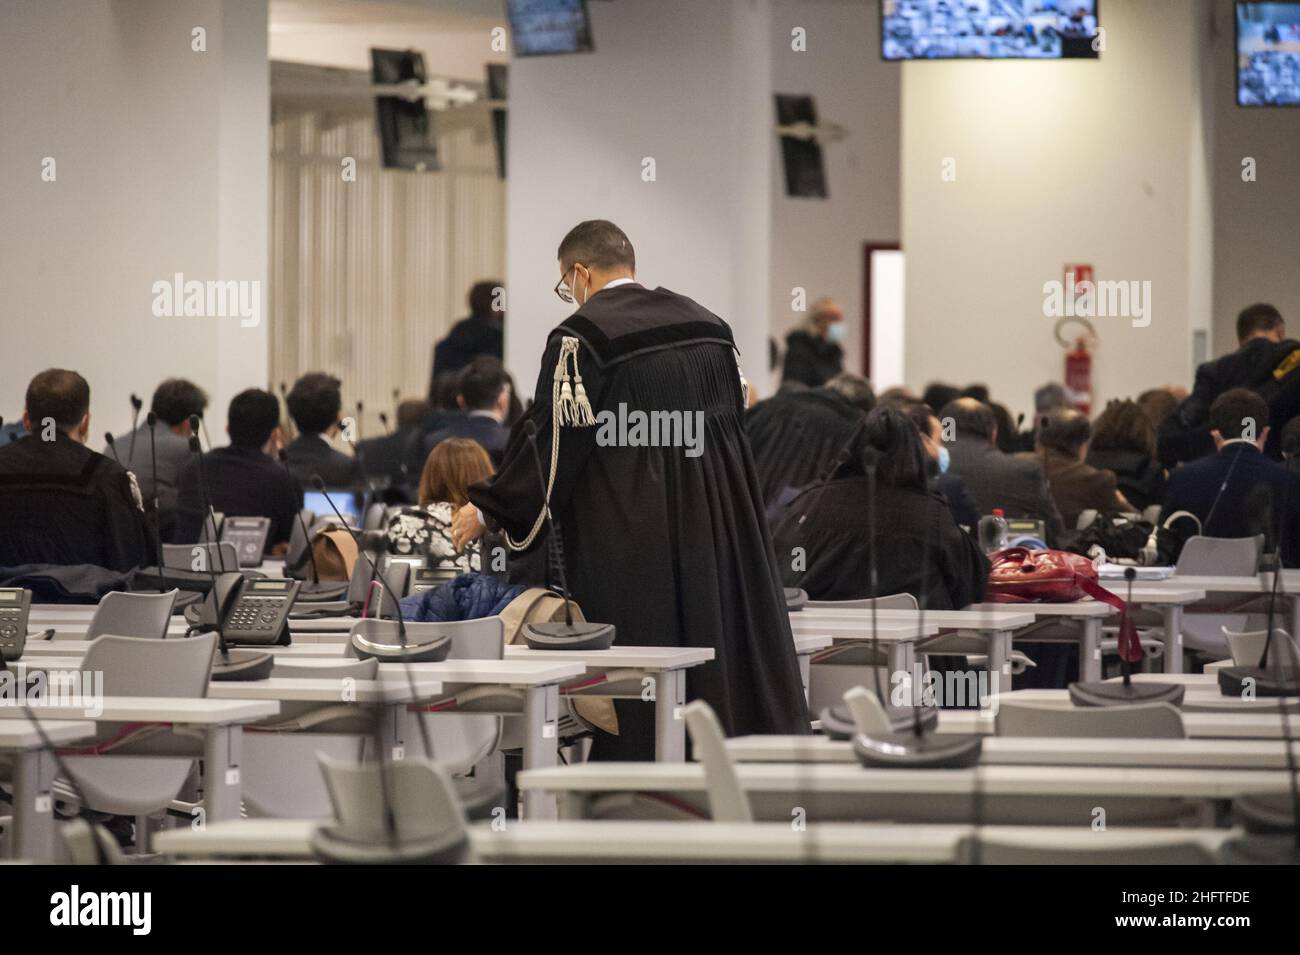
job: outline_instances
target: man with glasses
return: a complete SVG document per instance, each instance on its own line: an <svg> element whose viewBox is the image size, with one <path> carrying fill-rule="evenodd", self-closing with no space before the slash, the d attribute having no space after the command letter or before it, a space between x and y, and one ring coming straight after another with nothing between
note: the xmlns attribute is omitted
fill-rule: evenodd
<svg viewBox="0 0 1300 955"><path fill-rule="evenodd" d="M616 624L618 644L710 647L715 661L688 671L687 699L703 698L715 709L727 734L808 732L808 719L785 604L743 423L745 401L732 332L727 324L694 301L662 288L648 289L635 281L635 250L615 224L597 219L576 225L559 246L556 294L578 310L550 334L532 406L513 432L497 475L470 488L471 503L457 513L452 531L458 549L490 527L503 529L513 550L532 550L544 544L546 501L563 529L563 551L569 586L588 619ZM645 760L654 758L653 708L637 701L617 702L619 735L598 732L592 758ZM537 456L529 445L527 422L536 427Z"/></svg>

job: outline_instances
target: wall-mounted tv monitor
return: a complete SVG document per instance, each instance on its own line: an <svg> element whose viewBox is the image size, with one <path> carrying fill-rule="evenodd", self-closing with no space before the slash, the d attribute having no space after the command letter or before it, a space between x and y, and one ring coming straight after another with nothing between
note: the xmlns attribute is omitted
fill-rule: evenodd
<svg viewBox="0 0 1300 955"><path fill-rule="evenodd" d="M1237 2L1236 7L1236 47L1237 103L1241 106L1300 106L1300 2Z"/></svg>
<svg viewBox="0 0 1300 955"><path fill-rule="evenodd" d="M507 14L510 23L513 51L516 56L567 54L592 51L593 47L589 17L586 0L507 0Z"/></svg>
<svg viewBox="0 0 1300 955"><path fill-rule="evenodd" d="M441 167L430 116L422 99L410 100L393 96L376 96L376 116L384 168L434 172ZM409 81L424 83L427 78L422 54L416 52L371 48L372 79L375 84L394 85Z"/></svg>
<svg viewBox="0 0 1300 955"><path fill-rule="evenodd" d="M1038 59L1097 58L1093 43L1097 30L1097 0L880 0L882 56L887 60L936 59Z"/></svg>

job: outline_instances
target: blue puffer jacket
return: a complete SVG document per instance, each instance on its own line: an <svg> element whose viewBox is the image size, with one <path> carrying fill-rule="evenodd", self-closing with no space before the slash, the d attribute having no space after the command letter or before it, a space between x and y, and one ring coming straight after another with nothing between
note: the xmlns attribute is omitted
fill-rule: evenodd
<svg viewBox="0 0 1300 955"><path fill-rule="evenodd" d="M464 573L430 591L405 597L400 603L402 615L405 620L417 622L448 622L481 618L499 614L511 601L526 589L523 585L510 585L493 577L478 573Z"/></svg>

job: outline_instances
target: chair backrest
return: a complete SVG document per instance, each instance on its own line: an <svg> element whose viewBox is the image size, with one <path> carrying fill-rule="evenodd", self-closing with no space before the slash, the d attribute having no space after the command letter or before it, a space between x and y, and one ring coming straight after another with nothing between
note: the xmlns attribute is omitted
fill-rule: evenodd
<svg viewBox="0 0 1300 955"><path fill-rule="evenodd" d="M218 544L210 543L188 544L162 544L162 566L166 568L206 572L239 571L238 550L232 541L223 541Z"/></svg>
<svg viewBox="0 0 1300 955"><path fill-rule="evenodd" d="M81 670L103 673L103 693L108 696L145 696L195 699L206 697L213 657L217 643L216 633L211 633L185 639L157 640L111 635L100 636L89 645L81 665Z"/></svg>
<svg viewBox="0 0 1300 955"><path fill-rule="evenodd" d="M398 612L398 601L406 594L410 572L410 565L404 562L395 562L386 554L380 554L377 558L372 552L369 557L376 562L374 568L364 554L360 554L353 566L346 598L349 602L361 605L365 603L372 578L384 581L385 590L382 602L382 614L395 617ZM371 616L379 612L372 606L370 610ZM375 567L379 570L376 576Z"/></svg>
<svg viewBox="0 0 1300 955"><path fill-rule="evenodd" d="M178 591L174 589L160 594L145 593L109 592L102 597L93 614L87 631L86 640L92 640L106 634L156 639L163 639L166 635Z"/></svg>
<svg viewBox="0 0 1300 955"><path fill-rule="evenodd" d="M336 819L338 835L351 842L381 846L387 841L385 791L399 839L422 839L453 832L467 834L466 819L449 776L443 768L425 759L410 758L397 762L346 763L321 754L319 761Z"/></svg>
<svg viewBox="0 0 1300 955"><path fill-rule="evenodd" d="M1235 632L1224 626L1222 630L1227 639L1233 663L1238 666L1256 666L1261 658L1267 638L1267 630ZM1300 667L1300 649L1287 631L1275 628L1270 653L1269 666L1278 665L1288 667Z"/></svg>
<svg viewBox="0 0 1300 955"><path fill-rule="evenodd" d="M1169 703L1157 703L1099 707L1069 707L1013 702L1002 699L997 714L997 735L1006 736L1113 738L1187 738L1180 712Z"/></svg>
<svg viewBox="0 0 1300 955"><path fill-rule="evenodd" d="M447 659L498 660L504 657L504 625L500 616L494 616L439 624L419 624L414 626L438 628L437 632L448 633L452 636L452 646Z"/></svg>
<svg viewBox="0 0 1300 955"><path fill-rule="evenodd" d="M700 699L687 705L684 711L686 724L696 755L704 769L712 819L716 822L751 822L753 818L749 800L740 783L733 763L726 749L724 734L715 713L708 704Z"/></svg>
<svg viewBox="0 0 1300 955"><path fill-rule="evenodd" d="M1175 575L1254 576L1257 572L1264 541L1263 535L1237 538L1217 538L1198 535L1190 538L1185 543L1176 563Z"/></svg>
<svg viewBox="0 0 1300 955"><path fill-rule="evenodd" d="M882 596L875 598L876 608L880 610L917 610L919 605L915 597L907 593L902 593ZM870 609L872 605L872 598L827 601L817 600L809 600L805 607L812 609Z"/></svg>
<svg viewBox="0 0 1300 955"><path fill-rule="evenodd" d="M377 501L370 504L363 515L362 530L377 530L386 526L386 519L387 507L383 502Z"/></svg>
<svg viewBox="0 0 1300 955"><path fill-rule="evenodd" d="M1139 865L1208 865L1217 863L1215 855L1203 845L1191 839L1175 841L1123 837L1121 830L1114 830L1119 834L1114 845L1106 845L1110 833L1091 836L1088 841L1091 845L1081 846L1076 838L1044 836L1034 833L1019 834L1012 832L992 838L970 837L962 841L958 858L967 863L998 865L1058 864Z"/></svg>

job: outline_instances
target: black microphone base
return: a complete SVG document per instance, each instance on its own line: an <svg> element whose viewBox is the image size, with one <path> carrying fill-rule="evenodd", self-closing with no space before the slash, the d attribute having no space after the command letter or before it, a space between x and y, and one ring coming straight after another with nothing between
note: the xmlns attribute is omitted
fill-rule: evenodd
<svg viewBox="0 0 1300 955"><path fill-rule="evenodd" d="M1248 692L1256 697L1300 697L1300 670L1293 667L1270 667L1244 666L1219 669L1218 684L1222 695L1239 698Z"/></svg>
<svg viewBox="0 0 1300 955"><path fill-rule="evenodd" d="M615 626L611 624L575 622L571 625L561 622L525 624L522 630L525 641L532 650L598 650L609 649L614 642L616 634Z"/></svg>
<svg viewBox="0 0 1300 955"><path fill-rule="evenodd" d="M840 703L823 709L819 715L822 732L833 740L849 740L856 735L857 729L847 704ZM915 726L918 721L918 713L910 710L887 710L894 733L914 733ZM923 733L933 733L937 727L939 716L939 708L931 706L919 707L919 722Z"/></svg>
<svg viewBox="0 0 1300 955"><path fill-rule="evenodd" d="M269 678L274 667L274 657L268 653L252 650L233 649L224 653L218 652L214 658L211 676L212 681L231 682L250 682Z"/></svg>
<svg viewBox="0 0 1300 955"><path fill-rule="evenodd" d="M982 735L924 733L918 736L911 730L884 735L865 736L861 734L855 735L852 742L854 752L863 768L934 769L968 768L978 765L982 751Z"/></svg>
<svg viewBox="0 0 1300 955"><path fill-rule="evenodd" d="M1232 815L1248 832L1260 834L1274 834L1291 833L1295 831L1296 819L1293 796L1290 791L1270 791L1243 794L1232 801Z"/></svg>
<svg viewBox="0 0 1300 955"><path fill-rule="evenodd" d="M1076 682L1069 685L1070 700L1076 706L1088 706L1097 707L1165 702L1177 707L1182 705L1186 688L1180 684L1137 682L1098 682Z"/></svg>

